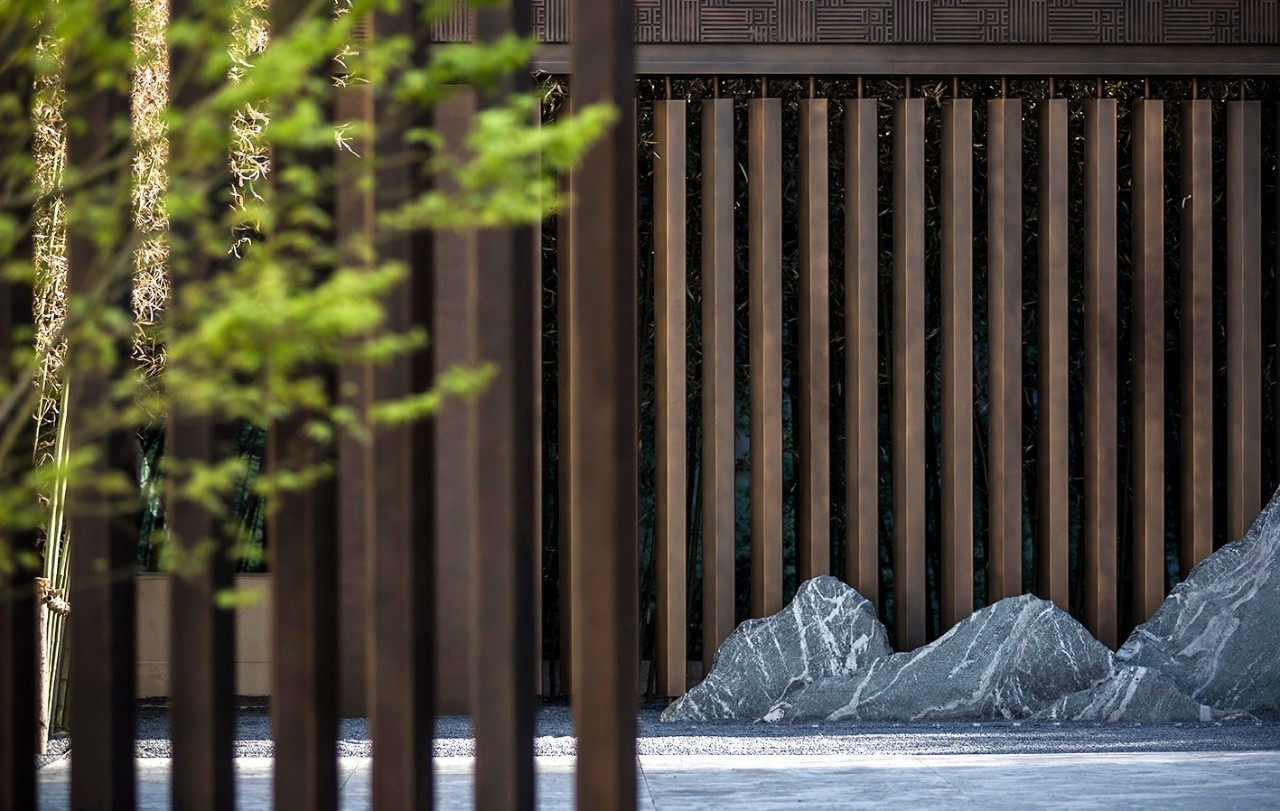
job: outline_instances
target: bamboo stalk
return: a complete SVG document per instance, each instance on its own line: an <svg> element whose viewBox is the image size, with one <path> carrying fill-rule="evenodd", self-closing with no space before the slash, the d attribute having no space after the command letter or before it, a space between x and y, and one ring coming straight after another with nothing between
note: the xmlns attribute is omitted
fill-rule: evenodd
<svg viewBox="0 0 1280 811"><path fill-rule="evenodd" d="M65 531L67 480L62 471L68 456L67 427L67 414L68 394L73 382L66 380L62 389L58 414L53 463L57 472L50 498L48 527L46 533L43 575L47 588L67 593L69 586L69 557L67 551L70 540ZM45 751L52 721L58 714L58 692L55 688L58 674L62 672L65 619L61 614L47 610L42 591L38 590L41 599L38 616L40 670L38 683L39 697L37 743L41 753Z"/></svg>
<svg viewBox="0 0 1280 811"><path fill-rule="evenodd" d="M44 594L48 581L43 578L36 578L36 619L39 636L36 647L37 665L37 684L41 694L37 709L36 752L39 756L46 754L48 741L50 709L44 695L48 678L48 658L45 647L45 630L49 615L48 604L44 598Z"/></svg>

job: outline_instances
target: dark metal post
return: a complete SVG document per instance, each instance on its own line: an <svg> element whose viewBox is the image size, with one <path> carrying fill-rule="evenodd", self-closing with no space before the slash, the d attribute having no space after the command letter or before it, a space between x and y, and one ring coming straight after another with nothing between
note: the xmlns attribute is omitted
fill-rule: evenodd
<svg viewBox="0 0 1280 811"><path fill-rule="evenodd" d="M337 622L337 506L333 479L325 478L303 492L281 494L269 528L273 583L273 690L272 715L274 744L275 807L322 810L336 808L338 784L336 758L337 710L337 641L332 632ZM304 427L305 415L298 415L274 424L268 435L268 458L272 466L294 467L320 463L328 451L308 438Z"/></svg>
<svg viewBox="0 0 1280 811"><path fill-rule="evenodd" d="M337 440L338 468L336 478L338 508L340 613L338 618L340 711L342 717L364 717L368 711L368 633L370 609L368 596L369 558L373 534L373 471L376 466L372 443L344 430ZM335 163L335 236L344 264L357 265L370 260L360 257L357 246L372 244L374 237L374 202L371 187L363 183L374 171L373 134L373 91L368 84L350 83L336 90L335 115L338 122L358 122L366 128L362 134L354 135L351 151L339 150ZM338 370L338 389L342 404L365 420L370 393L372 366L369 361L355 360L341 364ZM367 41L368 23L358 27L357 48Z"/></svg>
<svg viewBox="0 0 1280 811"><path fill-rule="evenodd" d="M432 744L434 730L433 613L434 544L428 529L435 506L430 425L376 426L371 442L373 466L365 470L370 479L369 553L368 708L374 756L372 766L372 803L378 809L427 809L433 803ZM377 215L398 209L421 191L420 151L405 137L410 129L427 123L422 112L407 107L382 86L374 89L375 211ZM399 331L429 323L431 295L431 243L428 234L386 230L375 221L375 250L380 261L395 261L405 266L408 277L385 297L388 328ZM411 359L400 357L375 365L370 374L366 403L402 398L431 384L432 370L428 352ZM410 58L417 64L425 64L427 27L416 4L403 3L396 9L374 14L372 40L384 35L408 35L412 43Z"/></svg>
<svg viewBox="0 0 1280 811"><path fill-rule="evenodd" d="M71 376L66 415L69 447L97 446L100 456L92 469L82 470L69 487L70 578L74 586L74 613L69 620L69 703L73 707L77 753L72 765L71 800L72 809L133 808L135 800L135 776L133 760L136 649L134 580L138 530L137 515L114 515L117 504L96 487L95 472L115 471L134 476L133 436L118 430L103 431L100 421L114 376L124 371L124 353L119 347L108 365L80 353L72 334L67 361ZM109 196L94 203L114 207L121 223L128 222L129 200L128 143L115 127L129 116L129 99L116 89L125 85L125 66L111 53L78 65L68 80L66 116L69 123L68 168L81 177L90 177ZM90 221L72 217L68 224L67 285L88 307L113 306L127 298L129 278L122 261L127 234L121 233L106 246L99 242ZM128 41L127 18L115 5L101 10L93 28L119 41ZM89 312L72 310L67 316L73 322ZM70 199L72 207L89 194Z"/></svg>
<svg viewBox="0 0 1280 811"><path fill-rule="evenodd" d="M37 743L37 647L39 643L33 584L34 572L22 565L19 555L35 552L36 533L9 531L0 534L11 569L0 577L0 811L20 811L37 806L34 759ZM27 365L11 362L19 348L18 330L29 330L33 323L33 292L30 286L1 278L0 283L0 385L24 386L34 392ZM14 65L0 76L0 93L21 103L0 113L0 154L13 157L31 152L30 105L34 78L28 64ZM0 458L0 481L6 488L26 474L32 464L32 434L23 430L8 453ZM30 180L15 172L5 178L0 194L16 203L3 213L16 219L19 228L31 228L33 220L29 194L23 194ZM15 247L13 261L30 260L32 243L29 235ZM5 53L23 53L21 43L5 43ZM23 348L34 359L34 346L28 341Z"/></svg>
<svg viewBox="0 0 1280 811"><path fill-rule="evenodd" d="M574 568L573 599L574 713L578 742L577 802L581 808L627 810L636 806L636 750L638 549L637 458L638 426L634 66L633 5L625 0L572 0L572 75L576 106L608 102L619 117L604 138L591 149L578 171L573 209L570 373L573 381L573 465L570 474Z"/></svg>
<svg viewBox="0 0 1280 811"><path fill-rule="evenodd" d="M337 639L333 631L338 622L338 510L336 481L327 475L305 490L281 493L270 518L267 537L273 581L273 673L274 801L277 808L326 811L337 807ZM327 462L333 457L333 448L310 437L305 429L309 414L296 412L270 426L267 439L267 464L277 470L299 469ZM333 148L306 151L273 144L274 173L282 187L282 173L291 167L308 168L319 179L337 157ZM304 0L277 0L270 7L273 43L288 35L313 7ZM336 389L334 368L315 366L308 370L321 379L330 394ZM310 70L328 87L332 82L321 72L328 65L313 65ZM301 275L294 283L315 284L319 279ZM332 211L332 196L316 202ZM321 232L313 235L316 240L329 240L332 234ZM299 264L292 272L307 275L306 266ZM310 273L325 273L320 267Z"/></svg>
<svg viewBox="0 0 1280 811"><path fill-rule="evenodd" d="M487 809L531 809L534 804L533 724L535 694L529 679L529 663L533 657L533 585L530 577L536 528L533 522L535 483L540 467L535 453L534 344L538 339L533 304L541 287L532 260L533 227L487 229L477 236L475 318L472 346L474 361L495 363L496 375L478 401L474 423L476 459L470 505L474 527L471 563L472 713L476 734L476 806ZM512 0L504 6L479 9L477 19L478 40L492 41L510 32L526 36L532 20L526 0ZM512 74L497 83L496 95L524 90L529 79ZM481 95L480 106L501 103L501 96Z"/></svg>
<svg viewBox="0 0 1280 811"><path fill-rule="evenodd" d="M482 567L473 574L473 544L477 541L476 517L469 505L473 498L487 499L501 480L477 477L479 434L475 428L476 403L456 398L445 402L422 428L430 432L435 451L430 461L436 504L447 505L430 518L435 548L435 644L436 710L446 715L471 713L473 645L481 635L473 632L468 609L474 589L488 596L494 586L482 579L489 569ZM428 351L434 368L441 370L476 361L474 344L477 339L476 311L482 292L477 282L477 233L471 230L433 233L431 316ZM475 118L476 94L471 88L457 87L433 109L434 127L441 139L443 149L460 160L465 159L465 141ZM456 191L449 178L440 178L443 191Z"/></svg>
<svg viewBox="0 0 1280 811"><path fill-rule="evenodd" d="M166 507L167 524L173 540L192 556L207 543L213 543L188 570L175 572L171 579L171 719L174 775L171 794L174 807L197 809L231 809L234 805L234 614L216 604L216 594L233 586L233 563L228 553L232 544L221 522L200 503L179 497L171 476ZM177 464L212 465L228 452L227 428L216 424L210 415L187 413L170 397L165 451L167 460ZM173 49L174 98L177 108L192 111L217 91L217 85L202 78L207 49L203 43ZM213 269L213 257L202 247L194 220L174 224L177 243L185 252L184 263L177 268L178 283L207 284ZM181 166L187 183L212 183L209 202L224 199L232 181L224 159L211 149L209 164ZM173 22L210 27L226 23L196 0L179 0L173 4Z"/></svg>
<svg viewBox="0 0 1280 811"><path fill-rule="evenodd" d="M36 789L34 757L37 745L37 707L39 703L37 684L37 613L35 609L34 572L21 563L18 555L35 552L35 533L7 531L0 536L0 542L9 547L4 551L11 569L0 577L0 811L19 811L36 806ZM28 287L0 281L0 382L31 385L29 380L19 379L20 371L7 362L17 349L14 343L15 330L22 322L31 323L32 290ZM31 463L32 448L27 444L28 432L22 432L15 447L0 462L3 466L2 482L16 482Z"/></svg>

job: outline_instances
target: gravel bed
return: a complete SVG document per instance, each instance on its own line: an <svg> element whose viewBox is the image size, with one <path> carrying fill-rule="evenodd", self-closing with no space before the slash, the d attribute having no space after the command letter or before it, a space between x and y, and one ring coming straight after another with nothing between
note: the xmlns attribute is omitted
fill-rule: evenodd
<svg viewBox="0 0 1280 811"><path fill-rule="evenodd" d="M54 762L65 756L70 750L70 740L68 736L64 734L59 734L52 737L49 741L47 747L46 754L42 755L37 755L37 769Z"/></svg>
<svg viewBox="0 0 1280 811"><path fill-rule="evenodd" d="M780 726L757 723L665 724L657 721L661 706L651 704L638 712L638 750L641 755L807 754L974 754L1175 751L1241 751L1280 750L1280 719L1199 724L1140 725L1036 721L964 722L902 724L849 722ZM535 746L537 755L573 755L576 749L569 708L562 703L548 703L540 708ZM237 757L264 757L273 754L269 710L264 702L243 703L237 715ZM137 751L139 757L170 757L167 710L161 704L150 704L139 707ZM469 718L447 715L437 720L436 755L463 756L475 753ZM371 750L366 719L342 719L337 753L344 757L370 757Z"/></svg>

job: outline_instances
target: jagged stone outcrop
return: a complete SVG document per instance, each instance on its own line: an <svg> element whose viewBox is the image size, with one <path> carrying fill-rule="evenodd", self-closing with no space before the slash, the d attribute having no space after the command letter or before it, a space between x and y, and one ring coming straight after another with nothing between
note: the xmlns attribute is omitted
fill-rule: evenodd
<svg viewBox="0 0 1280 811"><path fill-rule="evenodd" d="M1185 694L1168 678L1157 671L1144 667L1120 666L1109 678L1087 689L1065 696L1037 714L1036 718L1111 723L1125 722L1134 723L1206 722L1242 717L1239 713L1221 711L1200 703Z"/></svg>
<svg viewBox="0 0 1280 811"><path fill-rule="evenodd" d="M933 643L909 653L900 653L874 660L859 671L833 674L778 700L762 718L769 721L856 720L897 721L1028 718L1064 696L1089 688L1110 675L1114 668L1112 653L1071 617L1051 603L1029 595L1002 600L969 616Z"/></svg>
<svg viewBox="0 0 1280 811"><path fill-rule="evenodd" d="M754 720L761 718L776 703L820 677L857 672L873 660L890 654L886 631L876 616L874 606L857 592L833 577L823 576L804 582L789 605L771 617L744 622L725 640L706 679L666 709L661 716L663 721Z"/></svg>
<svg viewBox="0 0 1280 811"><path fill-rule="evenodd" d="M1218 708L1265 715L1280 714L1280 586L1280 492L1262 512L1245 538L1225 546L1199 564L1170 594L1149 621L1138 627L1116 655L1120 663L1156 669L1195 701Z"/></svg>

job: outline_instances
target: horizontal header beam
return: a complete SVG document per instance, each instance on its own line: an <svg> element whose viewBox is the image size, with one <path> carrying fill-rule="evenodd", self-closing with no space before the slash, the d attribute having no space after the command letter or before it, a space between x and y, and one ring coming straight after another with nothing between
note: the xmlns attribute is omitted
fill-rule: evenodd
<svg viewBox="0 0 1280 811"><path fill-rule="evenodd" d="M1280 75L1280 47L1260 45L914 45L726 44L641 44L636 47L638 75L820 75L824 76L925 75L1167 76L1257 76ZM549 44L540 47L533 64L538 71L561 74L569 72L569 45Z"/></svg>

